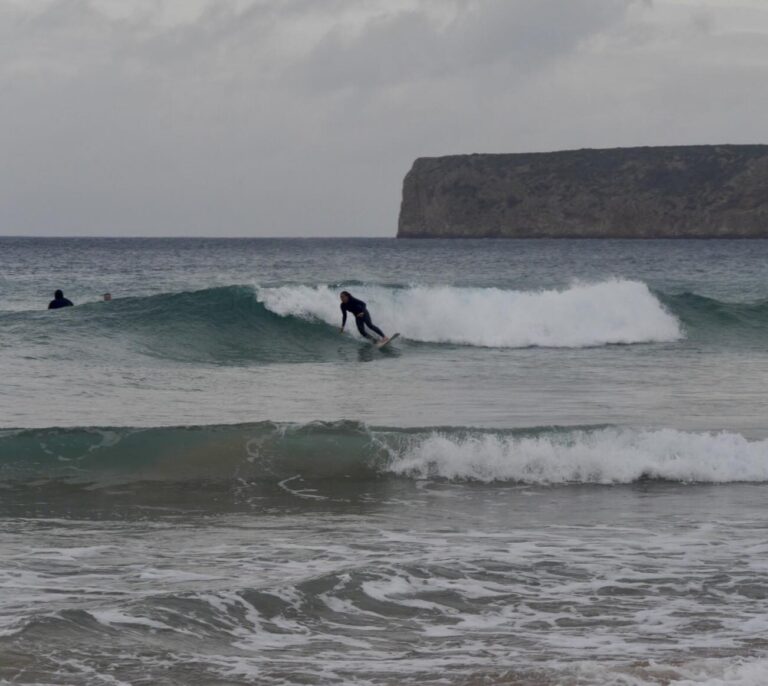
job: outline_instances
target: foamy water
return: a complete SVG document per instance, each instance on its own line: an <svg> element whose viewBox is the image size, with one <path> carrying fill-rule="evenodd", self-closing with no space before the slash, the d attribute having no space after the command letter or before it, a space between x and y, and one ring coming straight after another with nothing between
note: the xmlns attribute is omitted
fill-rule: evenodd
<svg viewBox="0 0 768 686"><path fill-rule="evenodd" d="M99 501L84 493L77 508L51 501L54 517L22 519L2 534L0 676L22 675L22 683L133 683L138 680L198 684L259 681L281 683L465 683L480 679L501 684L758 684L766 662L758 652L768 627L764 605L766 563L762 489L756 486L563 488L466 486L405 481L398 485L305 483L297 496L245 486L234 492L193 490L196 515L164 489L165 509L152 508L152 489L112 495L111 517L88 521L80 518ZM142 516L131 522L129 502Z"/></svg>
<svg viewBox="0 0 768 686"><path fill-rule="evenodd" d="M514 481L539 484L586 483L603 484L630 483L644 479L710 483L728 483L736 481L768 482L768 440L748 441L742 435L730 433L698 434L673 430L643 431L609 429L547 433L525 437L489 433L470 435L462 438L436 433L410 447L395 459L389 468L394 472L418 477L486 481Z"/></svg>

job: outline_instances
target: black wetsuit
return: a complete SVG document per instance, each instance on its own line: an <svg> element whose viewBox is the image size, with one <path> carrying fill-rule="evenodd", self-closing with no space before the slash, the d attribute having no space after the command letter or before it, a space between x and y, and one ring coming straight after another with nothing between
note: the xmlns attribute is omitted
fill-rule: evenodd
<svg viewBox="0 0 768 686"><path fill-rule="evenodd" d="M365 302L349 295L348 301L341 304L341 309L343 316L342 327L346 324L348 311L355 317L355 322L361 335L367 339L374 340L372 336L365 331L366 326L384 339L385 335L380 329L373 324Z"/></svg>
<svg viewBox="0 0 768 686"><path fill-rule="evenodd" d="M64 297L56 298L50 302L48 308L49 310L53 309L57 309L65 307L73 306L73 303L68 299Z"/></svg>

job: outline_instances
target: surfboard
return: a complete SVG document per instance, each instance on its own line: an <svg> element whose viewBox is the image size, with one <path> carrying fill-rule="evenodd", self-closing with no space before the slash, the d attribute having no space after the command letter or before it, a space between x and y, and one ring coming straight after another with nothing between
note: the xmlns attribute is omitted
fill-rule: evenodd
<svg viewBox="0 0 768 686"><path fill-rule="evenodd" d="M390 344L394 340L400 336L400 333L395 333L390 337L378 342L373 345L380 349Z"/></svg>

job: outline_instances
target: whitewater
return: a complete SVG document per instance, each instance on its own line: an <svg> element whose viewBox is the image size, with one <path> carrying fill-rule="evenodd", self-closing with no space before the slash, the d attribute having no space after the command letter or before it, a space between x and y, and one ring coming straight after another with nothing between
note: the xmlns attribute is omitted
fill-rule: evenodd
<svg viewBox="0 0 768 686"><path fill-rule="evenodd" d="M583 347L601 345L675 341L683 336L679 321L665 309L644 283L624 280L612 280L594 284L577 284L561 290L516 291L493 288L418 287L386 288L374 286L343 286L365 300L377 317L412 340L427 343L449 343L490 347ZM271 311L281 315L320 320L332 325L339 322L338 289L327 286L286 286L277 288L257 288L257 298Z"/></svg>
<svg viewBox="0 0 768 686"><path fill-rule="evenodd" d="M768 597L764 507L768 476L768 241L397 241L393 240L39 239L0 238L0 683L91 685L402 684L763 686L767 667ZM386 350L375 350L350 327L342 336L338 294L345 289L366 301L376 324L402 337ZM54 288L62 288L77 306L57 313L45 310Z"/></svg>

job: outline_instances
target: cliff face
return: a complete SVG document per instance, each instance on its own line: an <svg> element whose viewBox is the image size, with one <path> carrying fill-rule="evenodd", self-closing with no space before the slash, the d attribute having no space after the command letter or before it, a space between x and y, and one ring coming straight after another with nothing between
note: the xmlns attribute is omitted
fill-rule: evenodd
<svg viewBox="0 0 768 686"><path fill-rule="evenodd" d="M676 237L768 237L768 145L723 145L605 149L523 154L479 154L417 159L404 180L398 237L611 237L634 238Z"/></svg>

